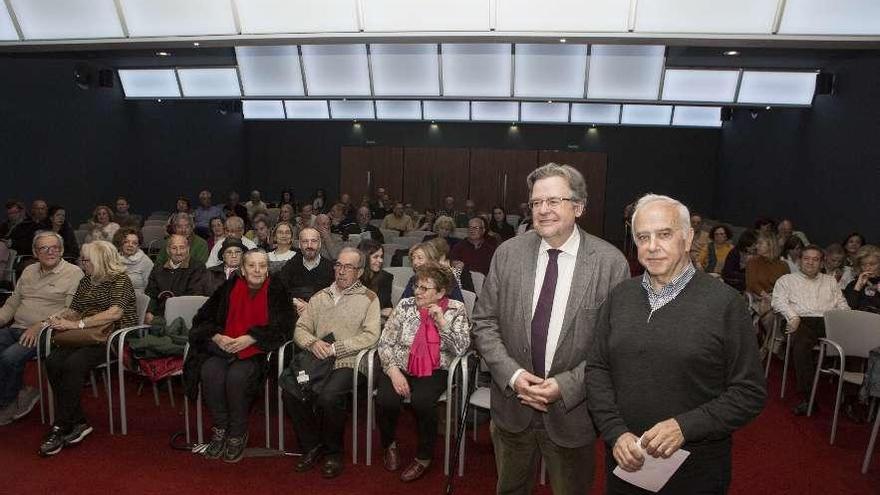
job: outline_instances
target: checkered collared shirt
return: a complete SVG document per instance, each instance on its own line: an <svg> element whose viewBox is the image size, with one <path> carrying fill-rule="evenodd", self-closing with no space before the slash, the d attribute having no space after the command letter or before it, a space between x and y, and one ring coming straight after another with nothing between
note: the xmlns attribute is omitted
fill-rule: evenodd
<svg viewBox="0 0 880 495"><path fill-rule="evenodd" d="M675 299L693 277L696 271L692 263L688 263L685 269L669 283L662 287L659 291L655 291L651 284L650 277L647 271L644 272L642 279L642 285L646 292L651 310L648 319L649 320L655 311L661 308L668 303Z"/></svg>

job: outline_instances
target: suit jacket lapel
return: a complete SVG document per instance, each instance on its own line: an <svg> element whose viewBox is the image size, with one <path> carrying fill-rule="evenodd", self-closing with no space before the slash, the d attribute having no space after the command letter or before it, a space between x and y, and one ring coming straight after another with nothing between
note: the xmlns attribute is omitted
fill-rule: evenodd
<svg viewBox="0 0 880 495"><path fill-rule="evenodd" d="M536 233L532 232L533 240L529 244L526 257L523 261L520 308L522 321L526 322L525 329L526 333L525 338L530 345L531 333L531 326L536 267L539 247L541 239Z"/></svg>
<svg viewBox="0 0 880 495"><path fill-rule="evenodd" d="M557 345L557 352L563 342L573 323L577 312L581 305L589 287L597 273L596 258L594 251L583 231L579 230L581 238L574 272L561 331Z"/></svg>

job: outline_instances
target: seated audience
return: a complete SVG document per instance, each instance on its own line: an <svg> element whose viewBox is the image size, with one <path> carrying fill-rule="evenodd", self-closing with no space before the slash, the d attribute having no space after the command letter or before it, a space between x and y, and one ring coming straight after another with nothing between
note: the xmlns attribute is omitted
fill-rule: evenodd
<svg viewBox="0 0 880 495"><path fill-rule="evenodd" d="M341 203L335 203L330 209L328 216L330 220L330 232L341 236L345 234L347 227L353 222L346 214L346 206Z"/></svg>
<svg viewBox="0 0 880 495"><path fill-rule="evenodd" d="M222 263L219 253L225 239L237 239L244 247L243 252L257 247L255 243L243 236L245 231L245 223L243 218L235 216L226 218L225 225L225 237L222 239L217 239L207 258L206 267L210 268L218 265Z"/></svg>
<svg viewBox="0 0 880 495"><path fill-rule="evenodd" d="M437 216L448 216L454 220L456 216L457 212L455 208L455 201L454 197L450 196L446 196L443 201L443 206L437 210Z"/></svg>
<svg viewBox="0 0 880 495"><path fill-rule="evenodd" d="M376 405L378 422L384 454L384 468L395 472L400 466L400 455L395 434L404 399L408 399L416 417L417 445L414 459L400 475L401 481L408 482L421 478L431 464L438 430L437 401L446 390L449 366L455 358L464 354L469 348L471 323L464 303L447 298L447 294L456 282L449 267L429 263L416 270L416 297L401 299L385 325L377 348L383 372L379 377Z"/></svg>
<svg viewBox="0 0 880 495"><path fill-rule="evenodd" d="M295 209L296 201L293 190L288 188L281 191L280 199L276 207L281 208L286 205L290 205L292 210ZM286 221L291 221L291 218L287 218Z"/></svg>
<svg viewBox="0 0 880 495"><path fill-rule="evenodd" d="M138 230L142 227L143 223L141 216L130 212L130 205L126 197L120 196L116 200L115 205L114 218L115 222L119 224L121 228L128 227L133 228Z"/></svg>
<svg viewBox="0 0 880 495"><path fill-rule="evenodd" d="M786 321L786 333L792 334L792 347L791 354L796 373L797 391L801 397L801 401L793 410L794 414L800 416L806 414L815 371L815 365L812 350L820 338L825 338L824 312L836 309L850 309L833 276L820 273L824 254L819 246L811 245L801 249L800 268L798 272L784 275L777 280L773 289L772 304L774 310L782 315Z"/></svg>
<svg viewBox="0 0 880 495"><path fill-rule="evenodd" d="M404 213L404 206L402 202L395 202L393 208L392 212L384 217L381 228L391 230L396 230L402 235L409 231L414 230L415 226L412 218Z"/></svg>
<svg viewBox="0 0 880 495"><path fill-rule="evenodd" d="M278 274L286 263L297 254L293 249L293 227L288 221L279 221L276 225L272 233L272 239L275 249L268 254L270 275L274 275Z"/></svg>
<svg viewBox="0 0 880 495"><path fill-rule="evenodd" d="M294 210L295 212L294 204L283 204L279 207L279 211L278 222L287 222L293 225L296 221L295 216Z"/></svg>
<svg viewBox="0 0 880 495"><path fill-rule="evenodd" d="M865 245L860 248L854 260L854 267L857 277L847 285L844 291L844 295L851 309L876 313L880 313L880 248L873 245Z"/></svg>
<svg viewBox="0 0 880 495"><path fill-rule="evenodd" d="M246 237L255 243L257 247L268 252L273 249L271 239L271 231L268 220L263 216L258 214L253 223L254 228L246 234Z"/></svg>
<svg viewBox="0 0 880 495"><path fill-rule="evenodd" d="M793 223L790 219L784 218L779 221L777 228L777 234L779 237L780 244L784 246L790 237L794 236L800 239L804 245L808 245L809 241L804 233L794 229Z"/></svg>
<svg viewBox="0 0 880 495"><path fill-rule="evenodd" d="M449 267L454 274L455 282L447 293L448 297L463 302L464 298L462 294L463 284L463 277L466 277L472 289L472 283L469 272L462 270L462 266L452 266L448 260L449 248L447 244L440 238L436 238L429 241L420 243L413 246L409 252L412 266L415 271L425 265L431 263ZM401 298L408 298L414 296L414 289L417 282L414 275L407 283Z"/></svg>
<svg viewBox="0 0 880 495"><path fill-rule="evenodd" d="M759 217L754 224L754 230L760 235L761 233L770 232L775 233L777 230L776 223L773 219L765 217Z"/></svg>
<svg viewBox="0 0 880 495"><path fill-rule="evenodd" d="M286 263L281 270L279 277L284 283L288 291L289 298L293 303L298 315L304 311L310 298L318 291L325 288L331 284L334 278L333 261L321 255L321 237L316 229L310 227L302 229L299 233L299 249L302 256L295 257Z"/></svg>
<svg viewBox="0 0 880 495"><path fill-rule="evenodd" d="M342 205L343 211L342 211L344 218L347 224L354 221L355 215L355 208L351 201L351 196L347 193L340 194L338 204Z"/></svg>
<svg viewBox="0 0 880 495"><path fill-rule="evenodd" d="M393 202L388 194L383 187L378 187L376 190L375 201L370 204L371 212L371 217L384 219L385 216L390 213L393 208Z"/></svg>
<svg viewBox="0 0 880 495"><path fill-rule="evenodd" d="M866 244L865 238L860 234L855 232L848 235L844 240L843 245L846 255L845 262L845 266L854 266L855 258L860 248Z"/></svg>
<svg viewBox="0 0 880 495"><path fill-rule="evenodd" d="M5 205L7 216L7 220L0 225L0 238L12 240L11 232L28 217L24 205L21 201L15 200L8 200Z"/></svg>
<svg viewBox="0 0 880 495"><path fill-rule="evenodd" d="M311 205L315 212L319 213L323 211L326 205L326 193L324 189L318 188L315 192L312 200Z"/></svg>
<svg viewBox="0 0 880 495"><path fill-rule="evenodd" d="M207 269L207 293L212 294L229 279L237 275L240 270L243 254L249 250L240 240L233 237L227 237L220 245L217 256L220 263Z"/></svg>
<svg viewBox="0 0 880 495"><path fill-rule="evenodd" d="M725 259L721 275L724 282L742 292L744 292L746 287L746 267L749 260L756 254L756 236L752 230L746 230L739 237L736 247L729 252Z"/></svg>
<svg viewBox="0 0 880 495"><path fill-rule="evenodd" d="M457 243L451 252L451 260L461 262L464 270L480 272L484 275L488 273L491 260L497 246L493 240L486 238L486 223L481 217L475 217L468 221L468 234L466 239L461 242Z"/></svg>
<svg viewBox="0 0 880 495"><path fill-rule="evenodd" d="M235 216L240 217L248 226L250 219L247 209L243 205L239 203L239 194L235 191L230 191L227 197L227 201L223 207L224 215L227 219L231 216Z"/></svg>
<svg viewBox="0 0 880 495"><path fill-rule="evenodd" d="M309 227L313 227L315 222L314 207L309 203L302 205L299 214L296 219L296 223L297 231L304 228Z"/></svg>
<svg viewBox="0 0 880 495"><path fill-rule="evenodd" d="M779 258L779 246L775 235L771 230L759 233L755 246L756 255L750 258L747 262L745 276L746 292L752 294L752 309L760 318L764 329L768 332L773 322L774 316L772 312L771 297L775 283L782 276L789 273L788 265Z"/></svg>
<svg viewBox="0 0 880 495"><path fill-rule="evenodd" d="M834 276L842 290L846 288L849 283L855 278L852 267L843 265L846 255L844 249L840 244L835 243L828 246L825 251L824 273Z"/></svg>
<svg viewBox="0 0 880 495"><path fill-rule="evenodd" d="M39 450L40 456L50 456L58 453L65 447L78 444L93 431L86 418L81 405L82 389L92 370L106 360L106 338L114 331L138 324L136 296L116 249L111 243L104 241L96 241L82 245L80 261L85 276L81 279L68 309L50 317L46 322L54 329L52 351L44 360L55 403L55 422L40 444Z"/></svg>
<svg viewBox="0 0 880 495"><path fill-rule="evenodd" d="M150 273L145 292L150 300L145 316L144 324L153 324L155 317L161 317L164 322L165 304L168 298L181 296L202 295L211 296L209 289L211 285L204 264L191 258L189 238L179 234L172 234L166 243L167 259L163 265L156 264Z"/></svg>
<svg viewBox="0 0 880 495"><path fill-rule="evenodd" d="M206 240L206 244L208 251L212 250L214 246L218 241L222 242L222 239L225 238L225 224L224 220L220 215L211 219L209 223L210 233Z"/></svg>
<svg viewBox="0 0 880 495"><path fill-rule="evenodd" d="M78 258L79 254L79 243L71 226L66 219L66 209L61 206L55 205L49 208L49 218L50 230L61 236L64 244L64 255L71 258Z"/></svg>
<svg viewBox="0 0 880 495"><path fill-rule="evenodd" d="M241 274L230 278L205 302L193 319L193 327L189 334L190 352L184 367L184 377L190 399L196 399L199 383L213 422L211 439L203 455L209 459L222 458L225 462L234 463L242 459L248 440L248 418L250 409L268 374L269 365L265 356L269 352L276 350L285 342L293 325L293 312L282 283L268 274L268 257L262 250L253 250L245 254Z"/></svg>
<svg viewBox="0 0 880 495"><path fill-rule="evenodd" d="M223 208L219 205L214 205L212 201L212 193L208 190L203 190L198 194L199 203L198 207L194 210L193 214L195 227L194 232L198 235L206 239L210 238L211 234L211 223L214 218L223 218Z"/></svg>
<svg viewBox="0 0 880 495"><path fill-rule="evenodd" d="M113 243L119 252L121 261L127 274L131 280L133 288L137 292L144 292L147 285L148 279L153 268L154 263L140 248L142 241L139 230L131 227L122 227L114 234Z"/></svg>
<svg viewBox="0 0 880 495"><path fill-rule="evenodd" d="M714 276L720 276L727 256L733 248L733 244L729 241L732 235L730 228L727 225L722 224L714 226L710 231L710 242L699 252L698 261L703 270L707 273Z"/></svg>
<svg viewBox="0 0 880 495"><path fill-rule="evenodd" d="M41 231L33 238L32 253L38 262L25 268L12 293L0 310L0 425L5 425L28 414L39 400L39 391L33 387L23 387L23 377L26 364L36 356L38 334L50 316L59 314L69 306L83 274L80 268L63 260L64 250L62 239L55 232Z"/></svg>
<svg viewBox="0 0 880 495"><path fill-rule="evenodd" d="M495 206L492 210L492 214L489 223L489 233L496 238L496 243L498 244L515 236L515 231L512 225L507 222L507 215L505 210L499 206Z"/></svg>
<svg viewBox="0 0 880 495"><path fill-rule="evenodd" d="M423 242L431 240L438 237L444 239L451 250L454 246L461 240L453 236L455 229L455 223L452 217L443 215L438 217L433 226L433 234L424 235Z"/></svg>
<svg viewBox="0 0 880 495"><path fill-rule="evenodd" d="M119 225L113 221L113 214L110 208L104 205L100 205L95 208L89 224L89 232L84 239L86 243L99 240L108 242L112 241L114 235L119 228Z"/></svg>
<svg viewBox="0 0 880 495"><path fill-rule="evenodd" d="M800 238L791 235L784 244L780 244L782 247L782 259L788 265L790 273L796 273L799 269L801 251L804 245Z"/></svg>
<svg viewBox="0 0 880 495"><path fill-rule="evenodd" d="M330 217L326 214L319 214L315 217L314 228L319 232L321 239L321 255L331 260L336 258L339 250L339 244L331 231L331 222Z"/></svg>
<svg viewBox="0 0 880 495"><path fill-rule="evenodd" d="M435 209L427 208L422 216L416 221L415 225L417 226L415 230L426 231L432 231L434 223L437 219L437 215Z"/></svg>
<svg viewBox="0 0 880 495"><path fill-rule="evenodd" d="M371 239L376 241L381 244L384 244L384 237L380 229L370 224L371 219L371 213L369 208L365 206L361 206L357 211L355 222L348 224L345 230L345 239L348 235L355 234L361 235L361 239Z"/></svg>
<svg viewBox="0 0 880 495"><path fill-rule="evenodd" d="M192 216L187 213L174 213L169 220L171 233L186 236L190 243L190 255L193 260L202 263L207 263L210 257L207 242L199 236L194 235L194 226ZM164 265L168 258L168 253L166 249L162 249L159 253L156 260L156 264L160 265Z"/></svg>
<svg viewBox="0 0 880 495"><path fill-rule="evenodd" d="M377 295L358 282L366 261L357 249L347 247L342 249L334 266L335 280L332 285L318 292L310 299L306 308L300 315L294 331L294 340L300 349L311 352L318 359L335 358L334 370L323 379L321 389L317 396L304 402L285 391L283 398L303 454L294 469L298 472L308 471L325 458L321 471L324 478L334 478L341 474L343 467L343 438L347 415L346 404L352 390L354 361L358 352L376 345L380 332L380 306ZM332 343L325 340L332 334Z"/></svg>
<svg viewBox="0 0 880 495"><path fill-rule="evenodd" d="M378 295L379 299L382 317L388 318L393 308L391 293L393 281L393 275L383 269L384 263L384 249L381 243L371 239L363 239L358 246L358 247L366 261L366 266L360 280L363 285Z"/></svg>
<svg viewBox="0 0 880 495"><path fill-rule="evenodd" d="M268 208L267 204L261 199L261 193L257 190L253 190L250 194L250 200L244 204L247 211L247 213L250 218L253 218L256 213L260 211L264 211L265 212Z"/></svg>

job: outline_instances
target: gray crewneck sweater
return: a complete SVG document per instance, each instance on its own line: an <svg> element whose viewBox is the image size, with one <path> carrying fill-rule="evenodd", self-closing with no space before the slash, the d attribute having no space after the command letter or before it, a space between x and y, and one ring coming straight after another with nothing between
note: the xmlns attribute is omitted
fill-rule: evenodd
<svg viewBox="0 0 880 495"><path fill-rule="evenodd" d="M594 339L586 364L586 385L588 406L597 427L604 440L612 447L621 433L630 432L639 436L659 422L674 417L681 427L685 440L685 448L700 448L699 444L714 444L721 440L727 446L730 434L756 417L764 406L766 390L753 328L743 299L735 290L699 271L675 299L651 314L647 296L639 278L630 279L619 284L610 294L601 308Z"/></svg>

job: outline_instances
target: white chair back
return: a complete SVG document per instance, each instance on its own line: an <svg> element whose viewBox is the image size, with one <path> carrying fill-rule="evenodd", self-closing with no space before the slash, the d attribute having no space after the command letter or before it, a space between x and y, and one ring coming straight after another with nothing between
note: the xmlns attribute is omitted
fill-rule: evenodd
<svg viewBox="0 0 880 495"><path fill-rule="evenodd" d="M399 237L393 240L395 243L402 246L404 248L408 249L417 244L421 242L422 237L412 237L406 236L404 237Z"/></svg>
<svg viewBox="0 0 880 495"><path fill-rule="evenodd" d="M421 241L426 235L430 235L434 233L430 231L420 230L413 230L406 233L405 237L416 237Z"/></svg>
<svg viewBox="0 0 880 495"><path fill-rule="evenodd" d="M150 297L143 293L139 291L135 291L137 308L138 322L139 325L144 324L145 315L150 301Z"/></svg>
<svg viewBox="0 0 880 495"><path fill-rule="evenodd" d="M472 315L476 300L476 293L466 290L461 290L464 300L464 302L467 308L468 314L469 316Z"/></svg>
<svg viewBox="0 0 880 495"><path fill-rule="evenodd" d="M86 230L78 229L74 231L74 233L75 237L78 243L78 244L82 245L90 231Z"/></svg>
<svg viewBox="0 0 880 495"><path fill-rule="evenodd" d="M162 225L145 225L142 230L143 244L147 247L151 247L152 244L163 240L166 234L165 225L161 224Z"/></svg>
<svg viewBox="0 0 880 495"><path fill-rule="evenodd" d="M875 348L880 346L880 314L851 310L833 310L825 313L824 317L825 323L826 338L833 341L841 346L848 357L856 357L867 358L870 351Z"/></svg>
<svg viewBox="0 0 880 495"><path fill-rule="evenodd" d="M348 242L350 243L355 247L361 242L362 238L361 234L350 234L348 238Z"/></svg>
<svg viewBox="0 0 880 495"><path fill-rule="evenodd" d="M186 323L188 328L192 328L192 320L195 315L208 298L205 296L179 296L167 299L165 303L165 319L168 324L178 317L182 317Z"/></svg>
<svg viewBox="0 0 880 495"><path fill-rule="evenodd" d="M373 219L368 223L371 225L378 228L382 226L383 220L381 219Z"/></svg>
<svg viewBox="0 0 880 495"><path fill-rule="evenodd" d="M383 237L386 242L390 242L395 241L399 236L400 238L400 233L396 230L380 228L380 232L381 232Z"/></svg>
<svg viewBox="0 0 880 495"><path fill-rule="evenodd" d="M392 285L397 285L405 287L410 279L414 275L414 270L410 267L388 267L383 269L394 277L393 280Z"/></svg>
<svg viewBox="0 0 880 495"><path fill-rule="evenodd" d="M396 307L401 298L403 293L405 290L405 286L397 285L392 285L391 298L392 304Z"/></svg>
<svg viewBox="0 0 880 495"><path fill-rule="evenodd" d="M383 251L384 259L383 263L384 267L390 267L393 256L398 249L408 249L408 248L399 244L393 243L387 243L383 245Z"/></svg>
<svg viewBox="0 0 880 495"><path fill-rule="evenodd" d="M474 288L474 292L478 295L480 294L485 281L485 276L480 272L472 271L470 272L473 283Z"/></svg>

